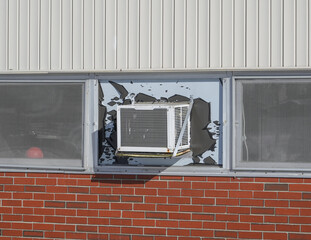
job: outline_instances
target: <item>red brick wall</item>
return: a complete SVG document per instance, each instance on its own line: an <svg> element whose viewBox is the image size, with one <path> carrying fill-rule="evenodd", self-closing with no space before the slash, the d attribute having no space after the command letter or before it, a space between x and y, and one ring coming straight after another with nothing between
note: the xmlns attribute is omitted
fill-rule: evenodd
<svg viewBox="0 0 311 240"><path fill-rule="evenodd" d="M194 177L95 175L50 174L20 173L0 173L0 209L1 219L0 223L1 235L0 239L18 239L25 237L36 239L128 239L132 240L157 239L247 239L311 239L311 179L258 178Z"/></svg>

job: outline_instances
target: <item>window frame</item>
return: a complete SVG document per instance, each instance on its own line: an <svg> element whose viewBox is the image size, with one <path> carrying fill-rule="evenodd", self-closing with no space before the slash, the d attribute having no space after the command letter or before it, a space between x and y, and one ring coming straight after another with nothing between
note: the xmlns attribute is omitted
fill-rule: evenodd
<svg viewBox="0 0 311 240"><path fill-rule="evenodd" d="M238 76L232 77L232 83L230 87L232 92L231 101L230 105L232 109L231 113L232 117L231 130L232 134L231 138L226 140L226 144L231 145L232 158L231 164L231 168L233 171L256 172L272 172L270 173L277 172L284 175L285 172L296 174L297 173L302 173L300 174L311 172L311 163L298 163L292 162L288 163L284 162L259 162L243 163L240 156L238 149L243 143L241 134L239 134L237 129L238 121L236 121L237 117L241 118L241 113L239 113L239 108L238 104L244 99L237 91L239 81L247 80L248 81L265 81L270 80L274 82L292 82L290 83L299 82L311 82L311 76L305 75L295 76L297 75L287 75L285 76L281 75L263 76L259 75L257 76ZM280 163L283 167L280 167Z"/></svg>
<svg viewBox="0 0 311 240"><path fill-rule="evenodd" d="M40 171L57 172L79 172L84 171L91 172L93 168L94 158L97 154L96 141L97 143L97 134L94 134L97 128L98 119L98 114L93 104L98 102L98 93L96 90L98 86L98 83L96 79L87 79L82 77L74 76L69 77L63 76L48 76L48 77L25 75L19 76L0 76L0 84L21 83L19 84L36 83L44 84L53 83L64 84L77 83L82 85L82 138L83 136L82 145L82 156L80 160L81 162L81 166L65 166L67 165L59 166L46 166L44 164L35 164L36 160L31 164L17 164L19 165L1 164L0 167L0 171L23 171L36 172ZM64 159L55 159L55 163L59 162L60 164ZM24 158L20 158L21 162Z"/></svg>

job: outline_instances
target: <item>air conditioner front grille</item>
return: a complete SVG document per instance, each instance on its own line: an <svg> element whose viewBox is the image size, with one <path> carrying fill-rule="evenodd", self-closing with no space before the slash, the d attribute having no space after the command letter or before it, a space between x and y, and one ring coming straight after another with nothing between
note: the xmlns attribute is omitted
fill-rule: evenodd
<svg viewBox="0 0 311 240"><path fill-rule="evenodd" d="M139 110L134 109L130 108L125 108L120 110L121 122L121 146L140 147L162 147L166 148L168 144L167 139L167 109Z"/></svg>
<svg viewBox="0 0 311 240"><path fill-rule="evenodd" d="M175 110L175 144L176 146L182 127L185 120L188 109L187 105L182 107L176 107ZM189 127L188 123L187 123L185 131L182 137L182 140L181 145L187 145L189 144L188 127Z"/></svg>

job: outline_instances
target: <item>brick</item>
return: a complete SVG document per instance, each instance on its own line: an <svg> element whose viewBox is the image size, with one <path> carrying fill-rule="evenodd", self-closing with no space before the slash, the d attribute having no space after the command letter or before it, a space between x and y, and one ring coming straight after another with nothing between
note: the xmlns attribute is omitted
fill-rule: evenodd
<svg viewBox="0 0 311 240"><path fill-rule="evenodd" d="M38 223L32 223L34 224L30 223L33 225L33 229L35 230L39 230L50 231L54 230L54 224Z"/></svg>
<svg viewBox="0 0 311 240"><path fill-rule="evenodd" d="M169 219L186 220L190 220L191 218L191 213L182 213L176 212L172 212L170 213L169 214Z"/></svg>
<svg viewBox="0 0 311 240"><path fill-rule="evenodd" d="M215 185L217 185L213 182L192 182L192 187L190 188L195 189L204 189L202 190L211 189L215 189Z"/></svg>
<svg viewBox="0 0 311 240"><path fill-rule="evenodd" d="M145 215L146 213L146 218L150 218L161 219L167 219L168 216L167 213L163 212L146 212Z"/></svg>
<svg viewBox="0 0 311 240"><path fill-rule="evenodd" d="M0 206L0 213L12 213L13 212L13 208L9 206L10 207L6 207Z"/></svg>
<svg viewBox="0 0 311 240"><path fill-rule="evenodd" d="M65 202L63 201L45 201L45 207L58 208L65 208Z"/></svg>
<svg viewBox="0 0 311 240"><path fill-rule="evenodd" d="M260 183L240 183L240 190L255 190L262 191L264 188L264 184Z"/></svg>
<svg viewBox="0 0 311 240"><path fill-rule="evenodd" d="M61 216L45 216L45 222L54 223L65 223L65 217Z"/></svg>
<svg viewBox="0 0 311 240"><path fill-rule="evenodd" d="M280 233L268 232L264 232L263 235L264 239L279 240L287 240L287 233Z"/></svg>
<svg viewBox="0 0 311 240"><path fill-rule="evenodd" d="M87 207L87 203L85 202L67 202L66 205L67 208L77 208L82 209L80 208L85 208Z"/></svg>
<svg viewBox="0 0 311 240"><path fill-rule="evenodd" d="M13 215L3 214L2 217L2 221L22 221L23 217L22 215Z"/></svg>
<svg viewBox="0 0 311 240"><path fill-rule="evenodd" d="M55 211L54 209L48 208L34 208L34 214L37 215L54 215Z"/></svg>
<svg viewBox="0 0 311 240"><path fill-rule="evenodd" d="M4 191L19 192L24 192L24 186L22 185L5 185L4 187ZM2 187L2 192L3 190L3 185Z"/></svg>
<svg viewBox="0 0 311 240"><path fill-rule="evenodd" d="M76 210L74 209L68 209L56 208L55 211L55 215L58 216L76 216Z"/></svg>
<svg viewBox="0 0 311 240"><path fill-rule="evenodd" d="M276 208L275 210L275 214L278 215L287 215L285 216L294 215L299 215L299 211L300 213L299 209L291 208Z"/></svg>
<svg viewBox="0 0 311 240"><path fill-rule="evenodd" d="M179 210L179 205L173 205L169 204L171 205L162 204L158 204L156 205L157 209L155 210L160 211L174 212L178 212Z"/></svg>
<svg viewBox="0 0 311 240"><path fill-rule="evenodd" d="M144 198L144 202L147 203L158 203L156 204L160 203L164 204L167 203L168 199L167 201L167 197L159 196L145 196Z"/></svg>
<svg viewBox="0 0 311 240"><path fill-rule="evenodd" d="M93 181L90 179L78 179L77 184L79 186L88 186L92 187L96 186L95 187L99 186L99 185L98 181Z"/></svg>
<svg viewBox="0 0 311 240"><path fill-rule="evenodd" d="M301 228L301 232L310 232L311 234L311 225L307 224L309 225L298 224L300 225L292 225L295 226L299 226Z"/></svg>
<svg viewBox="0 0 311 240"><path fill-rule="evenodd" d="M289 223L304 224L311 224L311 218L310 216L306 217L302 217L290 216L289 219Z"/></svg>
<svg viewBox="0 0 311 240"><path fill-rule="evenodd" d="M13 198L16 199L31 199L33 198L33 194L32 193L16 192L14 193L13 194Z"/></svg>
<svg viewBox="0 0 311 240"><path fill-rule="evenodd" d="M133 208L135 210L150 211L155 211L156 207L156 205L154 204L150 204L138 203L134 203Z"/></svg>
<svg viewBox="0 0 311 240"><path fill-rule="evenodd" d="M43 216L29 215L24 215L23 217L23 221L26 222L43 222L43 218L44 220Z"/></svg>
<svg viewBox="0 0 311 240"><path fill-rule="evenodd" d="M308 209L302 208L298 209L300 210L300 215L303 216L311 216L311 209L310 208Z"/></svg>
<svg viewBox="0 0 311 240"><path fill-rule="evenodd" d="M163 180L171 180L169 181L176 180L183 180L183 177L181 176L160 176L160 179Z"/></svg>
<svg viewBox="0 0 311 240"><path fill-rule="evenodd" d="M289 187L289 191L298 191L307 192L311 192L311 184L290 184Z"/></svg>
<svg viewBox="0 0 311 240"><path fill-rule="evenodd" d="M250 208L248 207L228 207L227 210L228 213L232 213L243 214L249 214L250 212Z"/></svg>
<svg viewBox="0 0 311 240"><path fill-rule="evenodd" d="M131 203L117 203L113 202L112 204L111 202L111 209L114 210L132 210L133 206L133 204Z"/></svg>
<svg viewBox="0 0 311 240"><path fill-rule="evenodd" d="M133 219L133 226L148 226L146 227L150 226L154 227L156 222L155 220L151 219Z"/></svg>
<svg viewBox="0 0 311 240"><path fill-rule="evenodd" d="M229 196L229 191L221 190L205 190L205 197L219 197L228 198Z"/></svg>
<svg viewBox="0 0 311 240"><path fill-rule="evenodd" d="M136 188L135 191L135 195L157 195L157 189L150 189L152 188L148 189L140 188Z"/></svg>
<svg viewBox="0 0 311 240"><path fill-rule="evenodd" d="M265 199L277 199L277 192L254 192L253 195L254 193L254 198Z"/></svg>
<svg viewBox="0 0 311 240"><path fill-rule="evenodd" d="M204 220L213 221L215 217L215 215L213 214L207 214L201 213L203 214L196 213L192 213L192 219L195 220Z"/></svg>
<svg viewBox="0 0 311 240"><path fill-rule="evenodd" d="M239 221L239 215L227 214L217 214L216 217L216 221Z"/></svg>
<svg viewBox="0 0 311 240"><path fill-rule="evenodd" d="M288 223L288 217L286 216L264 216L264 222L269 223Z"/></svg>
<svg viewBox="0 0 311 240"><path fill-rule="evenodd" d="M22 230L14 230L6 229L2 229L1 234L2 232L2 236L11 236L9 237L18 236L22 236L23 233Z"/></svg>
<svg viewBox="0 0 311 240"><path fill-rule="evenodd" d="M55 200L62 201L75 201L76 199L76 194L68 194L56 193L55 196Z"/></svg>
<svg viewBox="0 0 311 240"><path fill-rule="evenodd" d="M265 200L265 206L268 207L288 207L289 205L289 201L283 200Z"/></svg>
<svg viewBox="0 0 311 240"><path fill-rule="evenodd" d="M166 233L167 229L165 228L151 228L145 227L144 230L144 234L147 235L166 235Z"/></svg>
<svg viewBox="0 0 311 240"><path fill-rule="evenodd" d="M73 224L87 224L87 218L85 217L70 217L66 216L66 223Z"/></svg>
<svg viewBox="0 0 311 240"><path fill-rule="evenodd" d="M303 183L304 181L304 179L300 178L280 178L280 182L293 183Z"/></svg>
<svg viewBox="0 0 311 240"><path fill-rule="evenodd" d="M262 239L262 233L260 232L239 232L239 234L238 238L241 239Z"/></svg>
<svg viewBox="0 0 311 240"><path fill-rule="evenodd" d="M181 196L199 197L203 197L204 195L204 190L198 190L186 189L184 190L185 189L181 190Z"/></svg>
<svg viewBox="0 0 311 240"><path fill-rule="evenodd" d="M191 189L191 182L177 181L169 181L168 186L168 188L173 189L171 188L184 189Z"/></svg>
<svg viewBox="0 0 311 240"><path fill-rule="evenodd" d="M174 228L178 228L179 226L179 222L174 220L173 221L167 220L156 220L156 227L161 227Z"/></svg>
<svg viewBox="0 0 311 240"><path fill-rule="evenodd" d="M99 232L102 233L120 233L121 231L121 227L113 226L99 226Z"/></svg>
<svg viewBox="0 0 311 240"><path fill-rule="evenodd" d="M143 197L141 196L121 196L121 201L124 202L143 202Z"/></svg>
<svg viewBox="0 0 311 240"><path fill-rule="evenodd" d="M13 213L16 214L33 214L34 212L33 208L18 207L14 207L13 209ZM0 211L1 213L1 209Z"/></svg>
<svg viewBox="0 0 311 240"><path fill-rule="evenodd" d="M88 239L85 237L87 237L86 233L78 233L70 232L66 232L66 239Z"/></svg>
<svg viewBox="0 0 311 240"><path fill-rule="evenodd" d="M55 230L58 231L70 231L75 232L76 230L76 225L66 224L58 224L60 225L55 225Z"/></svg>
<svg viewBox="0 0 311 240"><path fill-rule="evenodd" d="M167 229L167 235L180 236L190 236L190 230L186 229L179 229L174 228L170 229Z"/></svg>
<svg viewBox="0 0 311 240"><path fill-rule="evenodd" d="M97 232L97 226L81 225L77 225L76 228L78 232Z"/></svg>
<svg viewBox="0 0 311 240"><path fill-rule="evenodd" d="M264 177L257 177L259 178L255 178L255 182L265 182L263 183L270 182L279 182L279 178L274 178L270 177L272 178Z"/></svg>
<svg viewBox="0 0 311 240"><path fill-rule="evenodd" d="M89 187L68 187L68 192L71 193L89 193Z"/></svg>
<svg viewBox="0 0 311 240"><path fill-rule="evenodd" d="M311 206L310 201L298 201L292 200L294 201L290 201L290 207L306 208L311 208Z"/></svg>
<svg viewBox="0 0 311 240"><path fill-rule="evenodd" d="M45 192L45 188L46 190L45 186L25 186L25 191L28 192Z"/></svg>
<svg viewBox="0 0 311 240"><path fill-rule="evenodd" d="M191 202L191 198L189 197L168 197L168 203L171 204L190 204Z"/></svg>
<svg viewBox="0 0 311 240"><path fill-rule="evenodd" d="M276 231L291 232L300 232L300 225L284 224L277 224L276 227Z"/></svg>
<svg viewBox="0 0 311 240"><path fill-rule="evenodd" d="M180 212L201 212L203 211L203 207L200 205L180 205Z"/></svg>
<svg viewBox="0 0 311 240"><path fill-rule="evenodd" d="M55 231L51 232L45 232L45 237L48 238L56 238L65 239L65 232L58 232Z"/></svg>
<svg viewBox="0 0 311 240"><path fill-rule="evenodd" d="M253 196L253 192L251 191L230 191L229 194L229 198L252 198Z"/></svg>
<svg viewBox="0 0 311 240"><path fill-rule="evenodd" d="M298 192L279 192L278 195L278 199L302 199L302 193Z"/></svg>
<svg viewBox="0 0 311 240"><path fill-rule="evenodd" d="M81 201L92 202L97 202L98 200L98 195L82 194L78 194L77 197L77 201Z"/></svg>
<svg viewBox="0 0 311 240"><path fill-rule="evenodd" d="M213 221L209 222L210 221L204 221L203 224L203 229L226 229L226 223L224 222L217 222Z"/></svg>
<svg viewBox="0 0 311 240"><path fill-rule="evenodd" d="M20 200L2 200L2 206L22 206L22 201Z"/></svg>
<svg viewBox="0 0 311 240"><path fill-rule="evenodd" d="M77 216L81 216L92 217L98 217L98 211L96 210L82 209L78 209L77 212Z"/></svg>
<svg viewBox="0 0 311 240"><path fill-rule="evenodd" d="M240 215L240 222L258 223L263 223L263 216L253 215Z"/></svg>
<svg viewBox="0 0 311 240"><path fill-rule="evenodd" d="M191 232L191 236L207 237L213 237L214 232L212 231L214 230L206 230L192 229Z"/></svg>
<svg viewBox="0 0 311 240"><path fill-rule="evenodd" d="M89 233L87 236L87 239L90 240L109 240L109 235L107 234L93 234Z"/></svg>
<svg viewBox="0 0 311 240"><path fill-rule="evenodd" d="M273 208L252 208L251 210L251 214L256 214L267 215L265 214L270 215L274 215L275 211L275 209Z"/></svg>
<svg viewBox="0 0 311 240"><path fill-rule="evenodd" d="M252 226L248 223L232 222L228 222L227 225L227 229L230 230L250 230L250 226Z"/></svg>
<svg viewBox="0 0 311 240"><path fill-rule="evenodd" d="M109 203L103 202L89 202L88 205L88 209L109 209Z"/></svg>
<svg viewBox="0 0 311 240"><path fill-rule="evenodd" d="M216 205L220 205L233 206L238 206L239 204L239 199L223 198L217 198L216 201Z"/></svg>
<svg viewBox="0 0 311 240"><path fill-rule="evenodd" d="M36 185L51 185L55 186L56 184L56 179L54 178L37 178L36 181Z"/></svg>
<svg viewBox="0 0 311 240"><path fill-rule="evenodd" d="M116 187L112 188L112 193L114 194L129 195L134 195L134 188L119 188ZM145 194L140 194L143 195Z"/></svg>
<svg viewBox="0 0 311 240"><path fill-rule="evenodd" d="M121 197L118 195L100 195L99 197L99 201L110 202L120 202Z"/></svg>
<svg viewBox="0 0 311 240"><path fill-rule="evenodd" d="M50 193L34 193L34 199L39 200L54 200L54 194Z"/></svg>
<svg viewBox="0 0 311 240"><path fill-rule="evenodd" d="M287 184L278 184L266 183L265 186L264 190L267 191L288 191L289 189L289 185Z"/></svg>
<svg viewBox="0 0 311 240"><path fill-rule="evenodd" d="M242 199L238 200L240 201L240 206L264 206L264 200L258 199Z"/></svg>
<svg viewBox="0 0 311 240"><path fill-rule="evenodd" d="M43 232L41 231L23 231L23 236L26 237L43 237Z"/></svg>
<svg viewBox="0 0 311 240"><path fill-rule="evenodd" d="M289 235L288 240L310 240L311 238L311 234L303 234L299 233L301 234L297 233L289 233Z"/></svg>
<svg viewBox="0 0 311 240"><path fill-rule="evenodd" d="M120 219L110 219L110 225L115 225L120 226L118 225L123 226L131 226L132 220L130 219L126 219L122 218Z"/></svg>
<svg viewBox="0 0 311 240"><path fill-rule="evenodd" d="M125 218L145 218L145 212L135 211L122 211L122 217Z"/></svg>
<svg viewBox="0 0 311 240"><path fill-rule="evenodd" d="M214 205L215 203L215 198L199 198L193 197L192 200L192 204L207 205Z"/></svg>
<svg viewBox="0 0 311 240"><path fill-rule="evenodd" d="M234 189L238 190L236 189L239 189L239 183L235 182L229 183L228 182L224 183L220 182L221 183L216 183L216 189L230 190Z"/></svg>
<svg viewBox="0 0 311 240"><path fill-rule="evenodd" d="M229 237L233 238L237 238L237 232L231 231L215 231L215 237L216 237L231 238Z"/></svg>
<svg viewBox="0 0 311 240"><path fill-rule="evenodd" d="M251 226L251 230L254 231L275 231L275 224L266 224L252 223Z"/></svg>
<svg viewBox="0 0 311 240"><path fill-rule="evenodd" d="M179 189L158 189L158 195L161 196L180 196L181 194L181 190Z"/></svg>
<svg viewBox="0 0 311 240"><path fill-rule="evenodd" d="M43 207L44 205L44 201L40 200L23 200L23 206L26 207Z"/></svg>
<svg viewBox="0 0 311 240"><path fill-rule="evenodd" d="M63 179L59 178L61 179L57 179L57 184L59 185L72 186L76 186L77 184L77 180L75 179Z"/></svg>
<svg viewBox="0 0 311 240"><path fill-rule="evenodd" d="M99 211L99 217L103 217L106 218L104 217L111 218L109 217L120 218L121 216L121 211L114 211L102 210L104 211ZM124 211L123 212L124 214Z"/></svg>
<svg viewBox="0 0 311 240"><path fill-rule="evenodd" d="M149 181L144 184L145 186L145 188L167 188L168 186L167 181Z"/></svg>
<svg viewBox="0 0 311 240"><path fill-rule="evenodd" d="M4 177L0 177L0 184L13 184L13 178Z"/></svg>
<svg viewBox="0 0 311 240"><path fill-rule="evenodd" d="M124 234L143 234L143 228L131 227L122 227L121 229L121 233Z"/></svg>
<svg viewBox="0 0 311 240"><path fill-rule="evenodd" d="M311 199L311 193L302 193L302 199Z"/></svg>
<svg viewBox="0 0 311 240"><path fill-rule="evenodd" d="M112 193L112 189L110 188L106 188L100 187L96 188L98 187L93 187L90 189L90 193L93 194L110 194Z"/></svg>

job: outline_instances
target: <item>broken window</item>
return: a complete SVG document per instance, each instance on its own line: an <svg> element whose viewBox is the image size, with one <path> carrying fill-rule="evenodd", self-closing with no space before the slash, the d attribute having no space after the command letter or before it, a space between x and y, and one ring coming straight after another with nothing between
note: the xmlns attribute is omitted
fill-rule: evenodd
<svg viewBox="0 0 311 240"><path fill-rule="evenodd" d="M59 169L68 167L71 169L83 167L83 147L84 97L84 82L78 82L63 83L57 82L12 82L0 82L0 163L2 167L48 168L55 168Z"/></svg>
<svg viewBox="0 0 311 240"><path fill-rule="evenodd" d="M222 84L218 78L191 78L167 79L163 77L158 79L137 79L130 76L126 79L113 79L99 80L102 93L102 98L100 103L99 122L102 127L99 132L99 166L172 166L222 166L220 137L221 101Z"/></svg>
<svg viewBox="0 0 311 240"><path fill-rule="evenodd" d="M303 169L311 167L311 143L310 139L311 133L311 83L310 79L245 79L241 80L236 80L235 97L236 114L235 115L235 137L236 141L235 168L267 169L269 168L290 169Z"/></svg>

